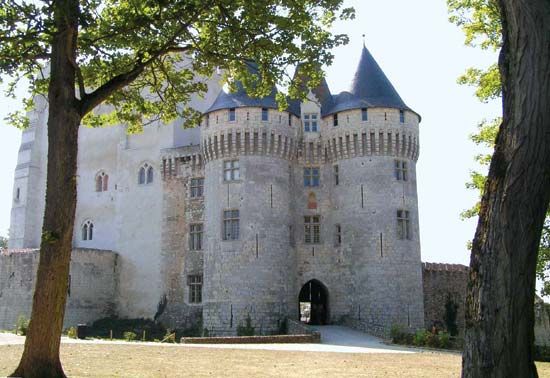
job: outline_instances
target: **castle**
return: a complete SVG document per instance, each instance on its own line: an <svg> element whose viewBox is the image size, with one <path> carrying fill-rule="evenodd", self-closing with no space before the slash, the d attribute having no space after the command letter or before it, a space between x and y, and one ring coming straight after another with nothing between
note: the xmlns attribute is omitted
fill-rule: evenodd
<svg viewBox="0 0 550 378"><path fill-rule="evenodd" d="M417 204L416 165L419 154L419 115L406 105L365 46L350 91L332 95L325 80L309 94L307 101L291 101L287 110L280 111L275 100L276 88L265 99L250 98L239 83L235 93L224 92L216 75L209 79L209 91L203 98L195 97L189 105L203 113L201 126L184 130L180 119L168 125L149 125L138 135L127 135L123 126L98 129L81 128L79 136L78 193L69 299L65 325L88 322L106 316L154 318L173 328L188 328L199 324L213 335L231 335L248 320L258 333L276 333L285 317L317 324L340 323L375 334L386 334L394 323L414 329L424 327L424 305ZM15 176L9 247L0 260L0 329L12 324L19 312L29 312L44 206L47 141L46 119L48 110L44 100L38 99L31 116L31 127L24 131Z"/></svg>

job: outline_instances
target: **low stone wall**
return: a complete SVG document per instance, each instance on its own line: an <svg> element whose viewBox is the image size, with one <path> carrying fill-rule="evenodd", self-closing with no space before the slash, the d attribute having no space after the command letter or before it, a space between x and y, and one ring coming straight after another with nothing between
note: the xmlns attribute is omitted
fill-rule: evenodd
<svg viewBox="0 0 550 378"><path fill-rule="evenodd" d="M80 323L87 323L115 313L115 300L117 288L117 254L111 251L87 249L75 249L72 253L71 260L69 294L64 322L64 327L74 326ZM0 329L14 329L18 316L23 315L28 319L30 317L35 280L39 259L39 251L35 249L27 249L25 250L3 250L0 254Z"/></svg>
<svg viewBox="0 0 550 378"><path fill-rule="evenodd" d="M184 344L260 344L283 343L320 343L320 333L313 333L315 334L299 335L284 335L262 336L240 336L218 337L184 337L179 341Z"/></svg>
<svg viewBox="0 0 550 378"><path fill-rule="evenodd" d="M316 331L307 325L301 322L296 321L291 319L287 319L287 331L288 335L313 335L318 334L320 333Z"/></svg>

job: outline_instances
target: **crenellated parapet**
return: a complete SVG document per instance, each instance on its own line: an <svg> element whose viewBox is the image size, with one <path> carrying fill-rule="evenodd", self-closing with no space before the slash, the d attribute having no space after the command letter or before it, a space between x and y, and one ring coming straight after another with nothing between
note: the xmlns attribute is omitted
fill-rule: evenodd
<svg viewBox="0 0 550 378"><path fill-rule="evenodd" d="M288 160L295 160L297 148L296 130L301 124L299 118L287 112L281 112L275 109L267 109L267 120L262 119L262 108L236 108L230 118L229 109L220 110L209 113L204 117L202 125L201 151L206 161L235 157L243 155L263 155L277 157Z"/></svg>
<svg viewBox="0 0 550 378"><path fill-rule="evenodd" d="M163 180L180 176L181 174L181 168L184 166L189 166L193 172L202 170L204 163L203 158L199 146L190 146L175 148L165 149L161 151L161 172Z"/></svg>

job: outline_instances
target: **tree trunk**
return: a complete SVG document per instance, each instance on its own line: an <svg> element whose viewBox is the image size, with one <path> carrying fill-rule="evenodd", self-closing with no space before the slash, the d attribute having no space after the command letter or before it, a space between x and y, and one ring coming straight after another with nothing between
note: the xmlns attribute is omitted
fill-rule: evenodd
<svg viewBox="0 0 550 378"><path fill-rule="evenodd" d="M503 85L503 122L499 131L481 206L480 216L472 250L466 309L465 348L463 358L463 377L538 377L533 357L535 270L542 227L550 197L550 0L499 0L503 29L503 46L499 62Z"/></svg>
<svg viewBox="0 0 550 378"><path fill-rule="evenodd" d="M57 32L52 39L52 49L50 65L50 80L48 94L49 107L48 124L48 156L46 201L39 263L30 322L22 358L17 369L11 376L32 377L65 377L59 357L60 340L66 303L76 201L76 181L78 129L81 119L78 102L75 96L75 67L76 43L79 7L78 0L59 0L54 2L54 16Z"/></svg>

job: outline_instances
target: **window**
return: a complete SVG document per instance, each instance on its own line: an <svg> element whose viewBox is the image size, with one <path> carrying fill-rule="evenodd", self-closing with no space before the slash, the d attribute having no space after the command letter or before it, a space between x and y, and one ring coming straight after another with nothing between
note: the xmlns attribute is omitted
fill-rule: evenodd
<svg viewBox="0 0 550 378"><path fill-rule="evenodd" d="M395 175L397 180L400 181L408 181L408 176L407 161L395 160Z"/></svg>
<svg viewBox="0 0 550 378"><path fill-rule="evenodd" d="M304 216L304 242L307 244L316 244L320 243L320 216Z"/></svg>
<svg viewBox="0 0 550 378"><path fill-rule="evenodd" d="M288 126L292 126L292 116L290 113L288 116Z"/></svg>
<svg viewBox="0 0 550 378"><path fill-rule="evenodd" d="M409 211L403 210L397 210L397 233L398 239L412 239L412 236L410 230L410 224Z"/></svg>
<svg viewBox="0 0 550 378"><path fill-rule="evenodd" d="M239 180L240 178L239 160L232 160L228 161L224 161L224 181L229 182L227 181L232 181Z"/></svg>
<svg viewBox="0 0 550 378"><path fill-rule="evenodd" d="M361 111L362 121L368 121L368 109L366 108L362 108Z"/></svg>
<svg viewBox="0 0 550 378"><path fill-rule="evenodd" d="M206 116L206 127L208 127L210 123L210 116L208 113Z"/></svg>
<svg viewBox="0 0 550 378"><path fill-rule="evenodd" d="M17 188L16 191L15 200L17 203L20 199L20 188Z"/></svg>
<svg viewBox="0 0 550 378"><path fill-rule="evenodd" d="M338 126L338 115L336 112L333 116L333 126Z"/></svg>
<svg viewBox="0 0 550 378"><path fill-rule="evenodd" d="M304 168L304 186L307 187L315 187L319 186L320 180L320 170L319 168L315 168L309 167L311 168Z"/></svg>
<svg viewBox="0 0 550 378"><path fill-rule="evenodd" d="M235 108L230 108L229 111L228 117L228 121L231 122L236 120L236 113Z"/></svg>
<svg viewBox="0 0 550 378"><path fill-rule="evenodd" d="M340 223L335 225L334 246L336 247L340 246L342 243L342 231Z"/></svg>
<svg viewBox="0 0 550 378"><path fill-rule="evenodd" d="M400 122L400 123L404 123L405 121L405 117L404 110L399 110Z"/></svg>
<svg viewBox="0 0 550 378"><path fill-rule="evenodd" d="M307 132L317 132L318 130L318 115L316 114L304 114L304 131Z"/></svg>
<svg viewBox="0 0 550 378"><path fill-rule="evenodd" d="M266 108L262 108L262 113L261 118L262 116L262 121L268 121L268 109Z"/></svg>
<svg viewBox="0 0 550 378"><path fill-rule="evenodd" d="M153 182L153 177L154 173L153 171L153 167L146 163L139 169L138 180L138 184L142 185L145 184L149 184Z"/></svg>
<svg viewBox="0 0 550 378"><path fill-rule="evenodd" d="M83 225L81 230L82 232L81 237L83 241L88 241L93 239L93 230L94 226L92 222L88 220Z"/></svg>
<svg viewBox="0 0 550 378"><path fill-rule="evenodd" d="M189 249L193 251L197 251L202 250L202 242L203 228L203 224L191 224L190 226L189 245Z"/></svg>
<svg viewBox="0 0 550 378"><path fill-rule="evenodd" d="M108 181L109 177L106 173L102 171L96 175L96 181L95 179L96 189L95 187L96 192L108 191Z"/></svg>
<svg viewBox="0 0 550 378"><path fill-rule="evenodd" d="M224 210L223 215L223 240L239 240L239 210Z"/></svg>
<svg viewBox="0 0 550 378"><path fill-rule="evenodd" d="M203 197L204 183L204 178L193 178L191 179L190 188L190 197L193 198Z"/></svg>
<svg viewBox="0 0 550 378"><path fill-rule="evenodd" d="M187 275L187 281L189 288L189 303L202 303L202 275Z"/></svg>
<svg viewBox="0 0 550 378"><path fill-rule="evenodd" d="M334 183L335 185L339 185L339 167L338 165L334 165L333 167L334 179Z"/></svg>

